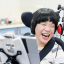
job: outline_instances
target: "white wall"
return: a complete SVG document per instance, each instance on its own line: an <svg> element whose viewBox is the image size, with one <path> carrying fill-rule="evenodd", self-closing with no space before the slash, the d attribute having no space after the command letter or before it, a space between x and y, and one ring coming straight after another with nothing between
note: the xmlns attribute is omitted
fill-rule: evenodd
<svg viewBox="0 0 64 64"><path fill-rule="evenodd" d="M0 19L4 19L2 18L6 19L4 18L9 18L9 20L14 21L14 20L19 21L21 20L20 14L21 16L20 11L21 13L20 8L21 10L20 5L20 0L0 0Z"/></svg>
<svg viewBox="0 0 64 64"><path fill-rule="evenodd" d="M5 18L10 18L8 19L13 21L16 20L14 21L19 22L21 19L21 14L24 12L29 11L33 12L42 7L49 8L53 9L53 10L57 11L58 4L62 4L60 5L64 6L64 1L62 0L0 0L0 19Z"/></svg>
<svg viewBox="0 0 64 64"><path fill-rule="evenodd" d="M44 7L44 8L50 8L53 9L54 11L59 11L57 10L59 3L61 6L64 6L64 0L20 0L21 1L21 14L22 12L29 11L33 12L36 11L38 9ZM61 20L63 15L63 11L62 12L60 12ZM61 21L62 21L62 20Z"/></svg>
<svg viewBox="0 0 64 64"><path fill-rule="evenodd" d="M20 0L21 2L21 11L25 10L23 11L27 10L25 11L32 11L32 12L38 9L39 8L43 7L50 8L56 11L57 11L58 4L59 4L63 5L64 3L63 4L64 1L62 0ZM22 8L22 6L23 6L23 7Z"/></svg>

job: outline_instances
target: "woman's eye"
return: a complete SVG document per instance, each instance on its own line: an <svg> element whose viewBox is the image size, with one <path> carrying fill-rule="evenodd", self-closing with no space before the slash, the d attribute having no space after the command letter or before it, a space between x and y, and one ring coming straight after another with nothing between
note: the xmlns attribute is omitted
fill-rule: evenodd
<svg viewBox="0 0 64 64"><path fill-rule="evenodd" d="M55 27L55 25L51 25L51 27Z"/></svg>
<svg viewBox="0 0 64 64"><path fill-rule="evenodd" d="M46 24L45 23L41 23L41 25L45 26Z"/></svg>
<svg viewBox="0 0 64 64"><path fill-rule="evenodd" d="M46 24L41 24L44 25Z"/></svg>

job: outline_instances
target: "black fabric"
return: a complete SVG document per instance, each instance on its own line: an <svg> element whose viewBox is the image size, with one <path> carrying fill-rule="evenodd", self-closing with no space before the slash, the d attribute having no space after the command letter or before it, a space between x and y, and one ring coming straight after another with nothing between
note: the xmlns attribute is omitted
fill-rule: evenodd
<svg viewBox="0 0 64 64"><path fill-rule="evenodd" d="M27 36L34 37L36 36L31 34L32 33L26 32L28 33L23 34L23 36Z"/></svg>
<svg viewBox="0 0 64 64"><path fill-rule="evenodd" d="M51 39L40 52L39 54L40 56L40 61L50 52L53 47L55 43L55 41L52 37Z"/></svg>
<svg viewBox="0 0 64 64"><path fill-rule="evenodd" d="M30 27L31 21L33 15L32 12L23 12L21 16L22 22L28 27Z"/></svg>
<svg viewBox="0 0 64 64"><path fill-rule="evenodd" d="M57 43L58 44L62 47L62 48L64 52L64 43L60 38L54 37L53 37Z"/></svg>

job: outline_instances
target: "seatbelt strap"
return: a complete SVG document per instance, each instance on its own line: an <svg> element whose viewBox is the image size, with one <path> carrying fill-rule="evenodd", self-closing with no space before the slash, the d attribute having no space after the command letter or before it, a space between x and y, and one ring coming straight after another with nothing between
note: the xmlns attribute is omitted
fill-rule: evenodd
<svg viewBox="0 0 64 64"><path fill-rule="evenodd" d="M55 43L55 41L52 37L51 39L40 52L39 54L40 56L40 61L50 52L53 47Z"/></svg>

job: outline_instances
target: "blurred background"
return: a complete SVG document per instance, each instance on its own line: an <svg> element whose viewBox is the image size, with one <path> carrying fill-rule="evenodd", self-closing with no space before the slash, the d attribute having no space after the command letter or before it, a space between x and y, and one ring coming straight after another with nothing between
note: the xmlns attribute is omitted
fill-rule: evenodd
<svg viewBox="0 0 64 64"><path fill-rule="evenodd" d="M0 34L11 33L17 35L21 35L27 32L30 32L31 34L31 32L30 28L26 27L23 23L21 17L22 13L25 12L30 12L34 13L37 9L42 8L50 8L54 10L55 12L58 11L57 7L58 9L58 5L60 5L64 7L64 1L62 0L0 0ZM64 10L61 10L60 14L59 12L60 18L60 22L62 22L62 19Z"/></svg>
<svg viewBox="0 0 64 64"><path fill-rule="evenodd" d="M17 22L21 21L21 14L24 12L28 11L33 12L38 9L43 7L48 8L50 8L56 11L57 11L57 8L60 3L62 6L64 5L63 0L0 0L0 19L6 19L6 18L13 22Z"/></svg>

